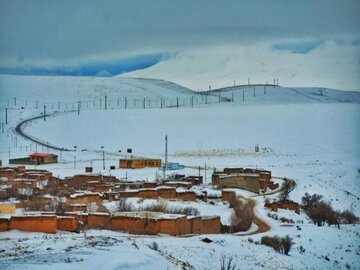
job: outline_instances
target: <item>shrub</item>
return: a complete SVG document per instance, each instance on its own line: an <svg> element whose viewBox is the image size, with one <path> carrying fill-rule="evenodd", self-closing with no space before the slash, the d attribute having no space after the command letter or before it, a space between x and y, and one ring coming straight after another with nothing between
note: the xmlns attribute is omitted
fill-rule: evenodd
<svg viewBox="0 0 360 270"><path fill-rule="evenodd" d="M285 253L287 256L290 251L292 246L293 246L294 242L293 242L291 237L288 235L284 236L286 237L281 238L281 246L284 254Z"/></svg>
<svg viewBox="0 0 360 270"><path fill-rule="evenodd" d="M340 217L343 223L348 224L353 224L359 221L359 218L353 213L349 210L346 210L340 213Z"/></svg>
<svg viewBox="0 0 360 270"><path fill-rule="evenodd" d="M318 203L318 204L311 207L307 210L307 213L311 220L318 226L322 226L326 223L325 222L329 225L335 225L339 227L340 222L339 221L339 214L333 210L330 204L322 201Z"/></svg>
<svg viewBox="0 0 360 270"><path fill-rule="evenodd" d="M183 208L179 206L173 207L169 207L168 203L164 200L160 200L160 201L153 204L144 206L139 209L141 211L161 212L165 213L174 214L181 214L189 216L199 216L200 214L199 210L196 208L188 206Z"/></svg>
<svg viewBox="0 0 360 270"><path fill-rule="evenodd" d="M294 243L293 242L291 237L287 235L286 236L281 238L277 236L269 237L271 236L263 236L261 239L261 244L272 247L273 249L277 251L285 254L288 255Z"/></svg>
<svg viewBox="0 0 360 270"><path fill-rule="evenodd" d="M279 195L281 201L285 201L289 199L289 197L290 193L294 190L296 186L296 182L295 182L292 180L285 180L282 185L280 194Z"/></svg>
<svg viewBox="0 0 360 270"><path fill-rule="evenodd" d="M220 269L223 270L237 270L236 265L233 261L233 256L228 257L224 255L222 255L220 259Z"/></svg>
<svg viewBox="0 0 360 270"><path fill-rule="evenodd" d="M119 212L123 212L134 211L134 208L132 204L128 202L125 198L120 198L117 204L117 211Z"/></svg>
<svg viewBox="0 0 360 270"><path fill-rule="evenodd" d="M323 197L322 195L316 194L310 195L309 193L305 193L303 197L302 198L302 206L304 210L308 210L310 208L319 204Z"/></svg>
<svg viewBox="0 0 360 270"><path fill-rule="evenodd" d="M151 245L149 245L149 248L153 249L151 250L158 251L159 250L158 243L154 241L154 242L151 243Z"/></svg>
<svg viewBox="0 0 360 270"><path fill-rule="evenodd" d="M254 217L252 206L248 203L242 203L239 199L236 205L237 205L234 209L234 211L231 216L230 219L230 226L232 230L232 231L236 232L241 231L245 231L249 229L251 227Z"/></svg>
<svg viewBox="0 0 360 270"><path fill-rule="evenodd" d="M261 239L261 244L271 247L275 250L279 252L280 252L281 245L281 241L279 237L277 236L272 237L268 236L263 236Z"/></svg>
<svg viewBox="0 0 360 270"><path fill-rule="evenodd" d="M57 215L64 215L65 213L66 212L70 210L70 205L66 203L62 202L58 203L55 207L56 216Z"/></svg>

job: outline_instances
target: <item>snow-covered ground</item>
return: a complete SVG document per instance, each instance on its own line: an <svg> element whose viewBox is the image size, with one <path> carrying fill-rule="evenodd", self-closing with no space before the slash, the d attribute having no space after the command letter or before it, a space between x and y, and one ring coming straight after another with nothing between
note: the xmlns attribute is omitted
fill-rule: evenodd
<svg viewBox="0 0 360 270"><path fill-rule="evenodd" d="M125 170L118 169L111 171L102 169L102 146L104 146L106 167L118 164L118 159L125 156L126 148L133 148L133 155L163 158L165 134L168 134L170 161L194 167L176 172L197 175L197 166L207 166L205 186L211 193L210 183L212 168L236 167L240 166L265 168L272 171L273 175L290 177L296 180L297 187L290 197L298 202L305 192L322 194L337 210L350 209L360 216L359 162L360 158L360 110L358 93L315 88L268 88L265 96L263 86L257 86L254 98L253 87L238 87L223 91L221 97L234 98L234 102L218 102L217 92L208 97L212 104L205 104L205 98L180 86L162 81L114 78L29 77L13 76L0 76L1 111L0 142L0 158L6 166L8 158L25 156L34 150L61 154L61 163L37 167L53 171L55 176L61 177L84 172L84 166L93 165L94 171L132 180L154 180L157 169ZM298 224L286 226L266 216L268 211L263 209L264 197L252 197L259 203L255 212L273 228L266 235L292 235L295 245L289 256L277 253L271 249L248 241L248 236L216 235L185 238L161 237L143 237L107 231L92 231L88 234L94 237L87 240L78 234L64 233L52 235L12 232L0 233L1 267L13 269L37 269L46 268L63 269L66 265L78 269L93 269L107 261L109 269L179 269L185 261L196 269L214 269L219 268L221 254L233 255L240 269L345 269L347 264L353 269L358 269L360 264L359 225L342 226L340 230L330 227L317 227L309 223L304 213L299 216L288 211L279 211L278 215L293 219ZM77 145L77 152L55 151L21 138L14 131L15 125L22 120L41 113L45 103L49 112L71 110L74 103L74 112L59 113L53 117L32 121L23 128L26 133L52 145L72 149ZM218 203L213 206L201 202L187 203L199 209L203 215L219 214L224 224L231 212L226 204ZM161 97L169 101L168 106L174 105L178 96L180 108L159 108ZM124 97L129 97L129 104L137 100L136 109L124 110ZM6 103L9 102L9 125L3 125ZM100 105L100 99L104 102L105 94L111 100L107 111ZM142 100L151 97L151 109L143 108ZM155 240L161 252L156 252L147 247ZM80 116L76 113L78 99L82 101ZM199 240L206 236L214 241L208 244ZM260 153L254 153L254 144L260 144ZM262 235L250 236L256 243ZM302 244L306 251L302 255L299 249ZM255 195L242 191L238 191L245 196ZM194 109L189 105L193 95ZM244 89L245 101L241 100ZM10 256L20 250L17 256ZM139 249L134 246L134 240Z"/></svg>

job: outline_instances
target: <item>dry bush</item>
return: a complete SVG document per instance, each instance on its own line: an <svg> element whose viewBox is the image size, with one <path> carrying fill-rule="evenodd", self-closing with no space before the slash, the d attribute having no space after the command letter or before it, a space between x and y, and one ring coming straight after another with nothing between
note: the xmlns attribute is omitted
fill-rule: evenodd
<svg viewBox="0 0 360 270"><path fill-rule="evenodd" d="M140 208L140 211L160 212L167 213L168 213L169 209L168 203L164 200L161 200L157 202L150 205L146 205Z"/></svg>
<svg viewBox="0 0 360 270"><path fill-rule="evenodd" d="M281 201L285 201L289 199L289 196L292 191L296 188L296 182L295 182L291 180L285 180L282 185L280 194L279 195Z"/></svg>
<svg viewBox="0 0 360 270"><path fill-rule="evenodd" d="M314 206L318 205L324 196L317 194L310 195L309 193L305 193L303 197L302 198L302 206L305 211Z"/></svg>
<svg viewBox="0 0 360 270"><path fill-rule="evenodd" d="M275 250L279 252L280 252L281 246L281 241L279 237L277 236L272 237L268 236L263 236L261 239L261 244L271 247Z"/></svg>
<svg viewBox="0 0 360 270"><path fill-rule="evenodd" d="M232 197L231 195L230 201L229 199L230 208L234 208L235 210L235 208L240 206L241 205L241 201L234 193Z"/></svg>
<svg viewBox="0 0 360 270"><path fill-rule="evenodd" d="M55 209L56 215L63 215L66 213L64 212L70 211L71 207L68 203L60 202L55 206Z"/></svg>
<svg viewBox="0 0 360 270"><path fill-rule="evenodd" d="M244 203L240 200L238 198L234 205L234 211L231 216L230 219L230 227L233 232L244 231L248 230L251 226L254 218L253 210L250 204L251 203Z"/></svg>
<svg viewBox="0 0 360 270"><path fill-rule="evenodd" d="M159 249L158 243L154 241L149 245L149 248L155 251L158 251Z"/></svg>
<svg viewBox="0 0 360 270"><path fill-rule="evenodd" d="M340 213L340 215L341 221L346 224L354 224L358 222L359 220L359 218L353 213L349 210L346 210Z"/></svg>
<svg viewBox="0 0 360 270"><path fill-rule="evenodd" d="M144 206L140 208L141 211L145 211L158 212L173 214L181 214L189 216L199 216L200 214L199 210L196 208L188 206L183 208L184 207L178 206L170 207L167 202L167 201L164 200L160 200L160 201L153 204Z"/></svg>
<svg viewBox="0 0 360 270"><path fill-rule="evenodd" d="M271 236L263 236L261 239L261 244L272 247L273 249L277 251L285 254L288 255L289 251L290 253L291 248L294 244L291 237L288 235L285 236L281 238L277 236L269 237Z"/></svg>
<svg viewBox="0 0 360 270"><path fill-rule="evenodd" d="M233 256L228 257L224 255L223 254L220 258L220 269L223 270L237 270L236 265L233 261Z"/></svg>
<svg viewBox="0 0 360 270"><path fill-rule="evenodd" d="M183 214L189 216L199 216L200 214L199 210L198 209L193 207L188 206L184 208L178 207L174 207L170 209L169 208L169 213L176 214Z"/></svg>
<svg viewBox="0 0 360 270"><path fill-rule="evenodd" d="M117 204L117 211L120 212L127 212L134 211L134 206L124 198L119 198L119 200Z"/></svg>
<svg viewBox="0 0 360 270"><path fill-rule="evenodd" d="M329 225L336 225L339 229L340 227L340 220L339 213L335 212L329 203L323 202L322 201L318 203L318 204L311 207L307 210L307 213L311 220L318 226L322 226L326 223Z"/></svg>
<svg viewBox="0 0 360 270"><path fill-rule="evenodd" d="M287 256L289 252L290 252L291 248L294 244L294 242L293 242L291 237L289 235L285 235L287 236L281 238L281 242L282 252L286 254Z"/></svg>

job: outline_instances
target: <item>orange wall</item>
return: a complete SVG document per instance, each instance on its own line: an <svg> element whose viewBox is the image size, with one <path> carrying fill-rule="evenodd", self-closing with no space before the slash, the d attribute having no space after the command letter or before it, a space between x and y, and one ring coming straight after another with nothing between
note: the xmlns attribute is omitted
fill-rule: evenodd
<svg viewBox="0 0 360 270"><path fill-rule="evenodd" d="M173 199L177 198L176 189L159 189L158 191L158 195L160 198L169 199Z"/></svg>
<svg viewBox="0 0 360 270"><path fill-rule="evenodd" d="M89 214L88 217L88 228L110 228L110 215L94 214Z"/></svg>
<svg viewBox="0 0 360 270"><path fill-rule="evenodd" d="M181 193L177 193L177 198L184 201L196 201L196 194L193 192L179 192Z"/></svg>
<svg viewBox="0 0 360 270"><path fill-rule="evenodd" d="M236 198L236 193L233 191L226 191L222 190L222 201L230 201L232 198L233 197L235 196Z"/></svg>
<svg viewBox="0 0 360 270"><path fill-rule="evenodd" d="M78 220L74 217L58 217L57 220L57 229L60 230L66 231L75 232L78 230L77 221Z"/></svg>
<svg viewBox="0 0 360 270"><path fill-rule="evenodd" d="M5 218L0 218L0 232L9 230L10 222L11 221Z"/></svg>
<svg viewBox="0 0 360 270"><path fill-rule="evenodd" d="M55 216L12 216L10 222L10 229L18 230L22 231L37 232L52 233L56 233L57 229L57 217Z"/></svg>
<svg viewBox="0 0 360 270"><path fill-rule="evenodd" d="M220 217L213 217L215 218L207 219L202 219L201 224L202 222L201 229L201 233L204 234L217 234L221 233L221 226Z"/></svg>

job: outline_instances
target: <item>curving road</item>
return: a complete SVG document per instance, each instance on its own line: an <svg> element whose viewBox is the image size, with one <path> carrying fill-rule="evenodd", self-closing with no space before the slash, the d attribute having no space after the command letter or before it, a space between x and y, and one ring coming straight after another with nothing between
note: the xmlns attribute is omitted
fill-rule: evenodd
<svg viewBox="0 0 360 270"><path fill-rule="evenodd" d="M75 151L73 150L55 146L50 144L46 142L41 141L41 140L29 135L23 131L23 125L37 119L43 118L45 116L41 115L39 116L34 117L27 119L26 119L17 124L15 128L15 132L21 136L29 140L38 144L46 147L52 149L60 151ZM51 116L55 114L50 114L46 117Z"/></svg>

